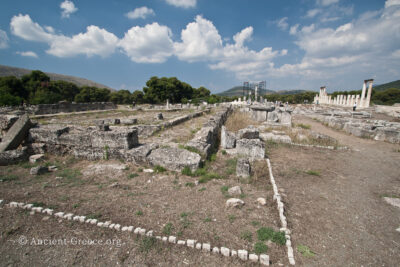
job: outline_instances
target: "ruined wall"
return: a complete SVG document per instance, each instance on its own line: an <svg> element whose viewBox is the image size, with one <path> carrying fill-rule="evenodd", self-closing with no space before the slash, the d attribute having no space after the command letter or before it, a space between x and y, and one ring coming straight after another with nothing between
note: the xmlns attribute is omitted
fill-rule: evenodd
<svg viewBox="0 0 400 267"><path fill-rule="evenodd" d="M213 149L217 144L219 137L219 133L222 126L226 121L228 117L232 111L232 107L230 106L225 108L212 117L207 122L203 124L203 126L195 135L193 139L186 143L186 147L187 146L195 148L201 152L205 157L209 157L212 153Z"/></svg>

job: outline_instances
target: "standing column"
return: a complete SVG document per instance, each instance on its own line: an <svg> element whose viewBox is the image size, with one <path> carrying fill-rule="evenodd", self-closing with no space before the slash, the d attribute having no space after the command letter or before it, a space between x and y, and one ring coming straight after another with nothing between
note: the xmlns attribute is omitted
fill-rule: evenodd
<svg viewBox="0 0 400 267"><path fill-rule="evenodd" d="M167 99L167 101L166 108L169 109L169 99Z"/></svg>
<svg viewBox="0 0 400 267"><path fill-rule="evenodd" d="M369 85L367 97L365 105L365 107L369 107L370 103L371 96L372 92L373 79L371 79L367 82L369 82Z"/></svg>
<svg viewBox="0 0 400 267"><path fill-rule="evenodd" d="M360 95L356 95L356 98L357 108L360 107Z"/></svg>
<svg viewBox="0 0 400 267"><path fill-rule="evenodd" d="M258 100L258 86L255 86L255 102L259 101Z"/></svg>
<svg viewBox="0 0 400 267"><path fill-rule="evenodd" d="M366 90L366 80L364 80L363 88L362 90L360 102L360 107L364 107L365 96Z"/></svg>

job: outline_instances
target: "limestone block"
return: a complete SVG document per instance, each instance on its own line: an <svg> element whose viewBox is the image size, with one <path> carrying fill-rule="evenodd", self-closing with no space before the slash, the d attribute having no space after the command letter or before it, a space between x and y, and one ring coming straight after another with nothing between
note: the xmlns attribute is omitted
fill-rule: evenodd
<svg viewBox="0 0 400 267"><path fill-rule="evenodd" d="M31 163L35 163L41 161L45 160L44 159L44 154L35 154L37 155L33 155L29 157L29 162Z"/></svg>
<svg viewBox="0 0 400 267"><path fill-rule="evenodd" d="M292 142L291 138L287 135L279 135L272 133L260 133L260 138L264 141L272 140L273 141L283 143L290 143Z"/></svg>
<svg viewBox="0 0 400 267"><path fill-rule="evenodd" d="M177 243L179 245L184 245L187 243L183 240L178 240Z"/></svg>
<svg viewBox="0 0 400 267"><path fill-rule="evenodd" d="M220 249L222 255L226 257L229 257L230 255L230 249L229 249L225 247L221 247L221 251Z"/></svg>
<svg viewBox="0 0 400 267"><path fill-rule="evenodd" d="M43 166L38 166L36 167L32 167L30 170L30 174L33 175L40 175L48 172L48 168Z"/></svg>
<svg viewBox="0 0 400 267"><path fill-rule="evenodd" d="M19 117L15 115L0 115L0 132L2 131L6 131L11 128L13 124L17 121Z"/></svg>
<svg viewBox="0 0 400 267"><path fill-rule="evenodd" d="M231 256L233 257L237 257L237 251L235 250L231 250Z"/></svg>
<svg viewBox="0 0 400 267"><path fill-rule="evenodd" d="M262 253L259 257L260 263L265 266L269 266L270 262L269 259L269 255L263 254Z"/></svg>
<svg viewBox="0 0 400 267"><path fill-rule="evenodd" d="M202 246L202 250L208 252L210 252L211 248L211 245L208 243L203 243Z"/></svg>
<svg viewBox="0 0 400 267"><path fill-rule="evenodd" d="M181 171L185 167L189 167L193 172L200 166L201 157L198 153L191 152L185 149L175 148L159 148L152 151L148 158L149 162L153 165L158 165L170 170L177 171Z"/></svg>
<svg viewBox="0 0 400 267"><path fill-rule="evenodd" d="M259 137L259 132L258 128L255 127L251 125L246 128L242 129L238 131L238 139L258 139Z"/></svg>
<svg viewBox="0 0 400 267"><path fill-rule="evenodd" d="M134 148L127 150L121 151L121 153L124 157L126 161L138 163L137 164L145 163L147 162L147 158L153 150L158 148L160 146L157 144L143 144L145 145L140 145Z"/></svg>
<svg viewBox="0 0 400 267"><path fill-rule="evenodd" d="M251 173L251 165L249 159L245 158L240 158L237 160L236 171L236 176L240 177L244 177L245 178L250 177ZM240 187L239 188L240 190Z"/></svg>
<svg viewBox="0 0 400 267"><path fill-rule="evenodd" d="M121 228L121 231L124 232L128 230L128 228L129 227L125 226Z"/></svg>
<svg viewBox="0 0 400 267"><path fill-rule="evenodd" d="M234 148L236 144L236 136L232 133L228 131L227 131L225 126L222 126L221 131L221 147L225 149L227 149Z"/></svg>
<svg viewBox="0 0 400 267"><path fill-rule="evenodd" d="M131 232L135 229L134 228L133 226L129 226L128 228L127 226L127 231Z"/></svg>
<svg viewBox="0 0 400 267"><path fill-rule="evenodd" d="M201 250L202 248L202 244L200 243L196 243L196 249Z"/></svg>
<svg viewBox="0 0 400 267"><path fill-rule="evenodd" d="M5 152L0 152L0 166L3 166L13 164L26 160L28 157L28 152L26 147L22 147L24 148L19 149L4 151Z"/></svg>
<svg viewBox="0 0 400 267"><path fill-rule="evenodd" d="M248 260L248 251L246 250L238 250L238 256L241 260L246 261Z"/></svg>
<svg viewBox="0 0 400 267"><path fill-rule="evenodd" d="M186 242L188 247L194 248L196 241L197 240L189 240L188 238L187 242Z"/></svg>
<svg viewBox="0 0 400 267"><path fill-rule="evenodd" d="M146 236L151 237L153 236L153 231L151 230L147 232L146 235Z"/></svg>
<svg viewBox="0 0 400 267"><path fill-rule="evenodd" d="M251 158L252 159L264 159L265 155L265 143L258 139L238 139L236 145L237 153Z"/></svg>
<svg viewBox="0 0 400 267"><path fill-rule="evenodd" d="M162 241L165 242L169 241L168 240L168 237L162 237Z"/></svg>
<svg viewBox="0 0 400 267"><path fill-rule="evenodd" d="M2 139L2 141L0 144L0 152L3 152L7 150L12 150L17 148L27 136L28 132L32 125L30 120L27 114L24 114L15 122L7 132Z"/></svg>
<svg viewBox="0 0 400 267"><path fill-rule="evenodd" d="M242 194L242 190L241 190L240 186L235 186L228 189L228 191L229 195L236 196L240 195Z"/></svg>
<svg viewBox="0 0 400 267"><path fill-rule="evenodd" d="M139 234L143 236L146 234L146 229L141 228L139 231Z"/></svg>
<svg viewBox="0 0 400 267"><path fill-rule="evenodd" d="M168 242L171 243L176 243L176 237L174 236L169 236L168 238Z"/></svg>
<svg viewBox="0 0 400 267"><path fill-rule="evenodd" d="M261 198L257 198L257 203L262 206L266 205L266 200L267 199L263 198L259 197Z"/></svg>
<svg viewBox="0 0 400 267"><path fill-rule="evenodd" d="M240 199L235 198L231 198L226 201L226 207L229 208L234 207L238 208L242 207L245 203Z"/></svg>
<svg viewBox="0 0 400 267"><path fill-rule="evenodd" d="M219 254L219 248L218 247L214 247L212 250L212 253L217 254Z"/></svg>
<svg viewBox="0 0 400 267"><path fill-rule="evenodd" d="M252 262L258 262L258 258L260 258L255 254L250 254L249 256L249 260Z"/></svg>

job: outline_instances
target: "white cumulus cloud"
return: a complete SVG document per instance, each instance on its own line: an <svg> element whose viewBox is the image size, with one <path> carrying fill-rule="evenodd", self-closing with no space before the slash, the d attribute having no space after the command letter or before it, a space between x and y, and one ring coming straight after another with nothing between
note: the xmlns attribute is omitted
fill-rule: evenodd
<svg viewBox="0 0 400 267"><path fill-rule="evenodd" d="M62 13L61 14L63 18L69 18L71 14L77 11L79 9L77 8L76 8L73 2L68 0L66 0L60 4L60 8L62 9Z"/></svg>
<svg viewBox="0 0 400 267"><path fill-rule="evenodd" d="M130 19L136 19L140 18L144 19L148 17L149 16L154 16L155 14L154 10L150 8L144 6L134 9L134 10L127 13L126 16L127 17Z"/></svg>
<svg viewBox="0 0 400 267"><path fill-rule="evenodd" d="M93 25L87 27L87 31L84 33L80 33L71 37L63 35L56 35L53 28L49 29L48 27L44 28L37 23L32 21L29 15L23 15L19 14L11 19L10 27L13 34L23 39L31 41L43 42L49 44L50 49L45 52L58 57L69 57L81 54L88 56L98 55L102 57L106 57L114 52L118 42L118 38L113 34L105 30Z"/></svg>
<svg viewBox="0 0 400 267"><path fill-rule="evenodd" d="M0 29L0 49L3 49L8 47L8 43L9 39L6 32Z"/></svg>
<svg viewBox="0 0 400 267"><path fill-rule="evenodd" d="M167 3L174 6L178 7L187 8L192 8L196 6L197 2L197 0L166 0Z"/></svg>
<svg viewBox="0 0 400 267"><path fill-rule="evenodd" d="M173 53L173 43L171 38L172 34L170 29L166 26L160 25L157 23L153 23L142 27L137 26L133 27L126 32L124 37L118 42L123 51L132 61L140 63L161 63L166 61Z"/></svg>
<svg viewBox="0 0 400 267"><path fill-rule="evenodd" d="M182 29L181 36L182 42L179 43L175 43L175 52L179 59L191 62L212 59L218 57L221 51L222 47L222 39L218 32L218 31L211 21L205 19L201 16L197 16L194 22L189 23L183 31Z"/></svg>
<svg viewBox="0 0 400 267"><path fill-rule="evenodd" d="M38 56L35 52L31 51L17 51L16 54L18 54L22 56L27 57L38 58Z"/></svg>
<svg viewBox="0 0 400 267"><path fill-rule="evenodd" d="M113 34L105 30L93 25L87 27L87 31L84 33L80 33L71 37L63 36L57 36L50 44L50 49L46 52L52 55L59 57L68 57L75 56L80 54L84 54L89 57L91 56L98 55L102 57L106 57L114 52L118 42L118 38Z"/></svg>

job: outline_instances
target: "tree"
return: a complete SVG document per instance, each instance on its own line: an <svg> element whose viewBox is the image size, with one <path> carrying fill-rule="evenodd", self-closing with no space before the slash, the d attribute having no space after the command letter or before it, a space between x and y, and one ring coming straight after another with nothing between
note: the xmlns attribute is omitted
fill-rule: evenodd
<svg viewBox="0 0 400 267"><path fill-rule="evenodd" d="M135 102L136 104L140 104L144 103L144 95L142 91L137 90L132 93L132 103Z"/></svg>
<svg viewBox="0 0 400 267"><path fill-rule="evenodd" d="M75 101L78 102L106 102L110 100L110 92L108 89L104 88L98 89L100 88L85 86L81 88L80 93L75 96Z"/></svg>
<svg viewBox="0 0 400 267"><path fill-rule="evenodd" d="M202 86L197 89L194 89L193 96L193 98L205 98L210 96L210 90L209 90L206 88Z"/></svg>

